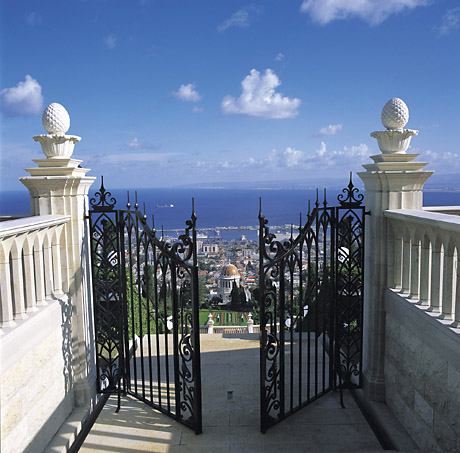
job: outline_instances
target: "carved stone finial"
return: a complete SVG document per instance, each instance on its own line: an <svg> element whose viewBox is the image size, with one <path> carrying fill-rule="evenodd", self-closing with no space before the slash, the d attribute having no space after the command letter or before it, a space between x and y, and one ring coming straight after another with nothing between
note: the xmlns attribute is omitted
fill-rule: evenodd
<svg viewBox="0 0 460 453"><path fill-rule="evenodd" d="M57 103L50 103L46 108L43 113L42 118L42 123L45 130L50 134L54 134L63 135L69 130L70 126L70 117L66 109L61 104Z"/></svg>
<svg viewBox="0 0 460 453"><path fill-rule="evenodd" d="M404 154L410 145L411 137L418 135L418 131L409 129L403 129L407 123L409 118L409 111L407 106L404 101L398 98L391 98L385 105L381 114L381 119L386 131L376 131L369 134L373 137L377 139L379 148L383 154Z"/></svg>
<svg viewBox="0 0 460 453"><path fill-rule="evenodd" d="M42 122L43 126L48 133L47 135L43 134L32 137L34 140L40 142L43 152L47 158L70 158L74 149L75 143L80 141L81 137L66 134L70 126L70 118L66 109L60 103L51 103L44 111L42 117Z"/></svg>
<svg viewBox="0 0 460 453"><path fill-rule="evenodd" d="M398 98L392 98L387 102L383 108L381 115L381 120L384 127L388 130L402 130L407 123L409 119L409 111L407 106L404 101Z"/></svg>

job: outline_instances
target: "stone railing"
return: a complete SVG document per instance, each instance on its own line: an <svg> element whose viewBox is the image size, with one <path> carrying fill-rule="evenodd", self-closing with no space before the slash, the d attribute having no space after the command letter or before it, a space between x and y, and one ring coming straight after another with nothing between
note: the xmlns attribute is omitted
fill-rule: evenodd
<svg viewBox="0 0 460 453"><path fill-rule="evenodd" d="M423 210L429 212L441 213L446 214L460 216L460 206L436 206L432 207L423 207Z"/></svg>
<svg viewBox="0 0 460 453"><path fill-rule="evenodd" d="M0 293L1 299L0 328L11 327L15 326L15 321L28 318L27 313L36 311L55 295L60 295L68 291L68 282L64 234L65 235L64 225L70 220L70 216L64 215L47 215L29 217L1 222L0 227Z"/></svg>
<svg viewBox="0 0 460 453"><path fill-rule="evenodd" d="M249 326L239 325L241 326L214 326L213 329L213 333L218 334L231 334L252 333L258 333L260 330L260 326L255 326L253 325L251 330L250 331ZM259 328L259 330L256 329Z"/></svg>
<svg viewBox="0 0 460 453"><path fill-rule="evenodd" d="M445 208L428 208L423 211L417 210L390 210L385 212L385 217L390 220L388 282L388 286L402 295L426 309L430 314L451 327L460 327L460 276L458 272L460 268L460 218L456 215L449 215L441 212L449 212L456 213L459 209Z"/></svg>

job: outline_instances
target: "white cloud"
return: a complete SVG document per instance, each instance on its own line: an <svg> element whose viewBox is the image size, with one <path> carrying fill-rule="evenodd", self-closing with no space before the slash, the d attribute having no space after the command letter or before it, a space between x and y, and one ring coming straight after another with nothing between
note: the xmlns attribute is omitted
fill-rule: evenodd
<svg viewBox="0 0 460 453"><path fill-rule="evenodd" d="M194 106L192 110L194 114L195 113L201 113L203 111L203 107L195 106Z"/></svg>
<svg viewBox="0 0 460 453"><path fill-rule="evenodd" d="M195 85L191 83L185 85L182 84L179 89L175 92L173 92L173 96L178 99L182 101L189 102L197 102L202 98L199 94L195 89Z"/></svg>
<svg viewBox="0 0 460 453"><path fill-rule="evenodd" d="M83 156L86 166L93 169L93 172L101 171L106 175L119 175L122 171L124 180L136 181L137 185L148 186L152 184L151 175L151 164L157 171L157 176L154 183L163 184L214 181L279 180L279 179L296 181L308 179L314 179L327 181L331 178L344 177L350 171L360 170L362 164L367 162L371 153L366 145L344 147L334 150L329 150L323 141L316 150L300 150L293 147L287 147L282 150L273 149L265 153L227 160L206 160L190 154L172 152L156 153L143 152L135 150L129 152Z"/></svg>
<svg viewBox="0 0 460 453"><path fill-rule="evenodd" d="M124 145L128 148L132 150L140 149L151 150L155 150L159 148L159 146L151 143L144 142L140 142L137 137L135 137Z"/></svg>
<svg viewBox="0 0 460 453"><path fill-rule="evenodd" d="M113 164L123 164L129 162L163 162L168 158L172 156L180 155L180 153L143 153L140 152L136 153L127 153L113 154L95 155L87 158L88 164L102 164L106 165Z"/></svg>
<svg viewBox="0 0 460 453"><path fill-rule="evenodd" d="M313 21L324 25L334 20L345 19L352 17L357 17L371 24L376 25L386 20L389 16L400 12L429 4L430 0L303 0L300 10L303 12L308 13Z"/></svg>
<svg viewBox="0 0 460 453"><path fill-rule="evenodd" d="M239 114L265 118L280 119L296 117L301 103L301 99L284 97L280 93L276 93L275 90L281 83L278 77L271 69L267 69L262 77L257 70L252 69L242 82L242 94L237 99L230 95L225 96L221 103L222 112L225 114Z"/></svg>
<svg viewBox="0 0 460 453"><path fill-rule="evenodd" d="M104 43L108 49L113 49L116 47L117 43L117 38L113 35L108 35L108 36L104 38Z"/></svg>
<svg viewBox="0 0 460 453"><path fill-rule="evenodd" d="M40 114L43 106L43 97L41 93L42 88L38 82L29 75L26 75L24 82L20 82L14 87L10 88L6 88L0 91L0 95L2 103L2 110L9 116L27 116Z"/></svg>
<svg viewBox="0 0 460 453"><path fill-rule="evenodd" d="M341 149L337 150L328 150L326 143L322 141L319 147L313 152L308 153L303 151L293 149L288 147L282 154L277 153L277 167L297 168L299 170L305 170L314 169L318 170L334 166L340 168L352 166L356 166L364 162L369 155L369 148L364 144L349 147L345 146Z"/></svg>
<svg viewBox="0 0 460 453"><path fill-rule="evenodd" d="M137 138L135 136L130 142L126 143L126 146L131 149L136 149L140 147L140 144Z"/></svg>
<svg viewBox="0 0 460 453"><path fill-rule="evenodd" d="M217 30L221 32L233 27L242 28L247 28L250 24L250 16L253 12L258 13L258 9L254 6L250 5L239 10L234 13L230 18L226 20L217 27Z"/></svg>
<svg viewBox="0 0 460 453"><path fill-rule="evenodd" d="M342 122L339 124L333 125L329 125L325 127L323 127L319 130L317 135L322 136L331 136L342 130L343 126Z"/></svg>
<svg viewBox="0 0 460 453"><path fill-rule="evenodd" d="M460 28L460 7L456 7L448 10L446 12L443 16L441 25L437 28L439 37L447 36L452 30Z"/></svg>
<svg viewBox="0 0 460 453"><path fill-rule="evenodd" d="M299 165L299 163L301 163L304 158L304 152L293 148L287 147L283 155L284 162L287 167L295 167Z"/></svg>
<svg viewBox="0 0 460 453"><path fill-rule="evenodd" d="M434 152L429 149L425 150L421 150L417 148L411 148L411 152L416 152L422 154L423 158L429 161L430 165L436 165L436 171L442 170L445 174L446 170L450 171L460 166L460 156L458 153L448 152Z"/></svg>
<svg viewBox="0 0 460 453"><path fill-rule="evenodd" d="M280 53L277 54L275 58L275 61L278 62L282 61L283 60L285 56L284 54L280 52Z"/></svg>
<svg viewBox="0 0 460 453"><path fill-rule="evenodd" d="M259 174L272 175L276 172L277 176L284 174L286 178L298 172L300 174L306 171L328 171L327 175L332 176L334 172L340 174L346 171L359 169L360 165L366 162L369 155L369 148L364 144L349 147L345 146L338 150L328 150L325 142L321 142L320 147L312 152L308 152L289 147L282 152L274 149L261 158L250 157L241 160L219 161L179 161L184 165L198 169L204 173L237 174L241 176L246 171L250 174L257 170Z"/></svg>

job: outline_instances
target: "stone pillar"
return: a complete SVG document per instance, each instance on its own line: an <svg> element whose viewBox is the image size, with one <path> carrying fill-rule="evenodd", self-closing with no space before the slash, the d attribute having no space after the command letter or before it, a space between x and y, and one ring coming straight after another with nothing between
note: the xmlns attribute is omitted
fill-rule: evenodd
<svg viewBox="0 0 460 453"><path fill-rule="evenodd" d="M253 333L254 320L252 318L252 314L250 313L248 313L248 318L247 323L248 333Z"/></svg>
<svg viewBox="0 0 460 453"><path fill-rule="evenodd" d="M214 322L212 318L212 313L209 313L208 318L207 324L208 328L208 334L213 334Z"/></svg>
<svg viewBox="0 0 460 453"><path fill-rule="evenodd" d="M31 196L31 207L32 215L44 215L55 214L71 216L71 221L66 224L61 240L63 257L61 266L64 282L61 294L53 293L52 297L67 300L64 295L68 296L68 303L71 304L72 358L75 406L84 406L94 399L96 392L96 379L91 278L89 232L87 219L88 205L88 191L96 178L85 176L89 169L80 168L81 160L71 159L75 143L80 141L81 137L65 134L71 125L68 113L62 105L53 102L45 109L42 119L43 125L48 134L35 136L34 140L39 142L47 159L33 159L38 167L26 169L30 176L19 178L27 188Z"/></svg>
<svg viewBox="0 0 460 453"><path fill-rule="evenodd" d="M422 192L424 184L433 172L421 170L428 164L413 161L419 154L406 154L412 136L418 135L418 131L403 129L409 118L408 108L401 99L394 98L387 102L382 111L382 122L386 130L371 133L371 136L377 139L381 154L370 156L374 163L362 166L367 170L358 174L365 184L365 206L371 215L366 218L365 241L365 250L364 313L363 366L364 392L369 401L385 401L384 365L385 335L385 308L384 303L385 291L388 285L387 274L391 250L390 243L389 225L384 216L384 211L390 209L422 209L423 196Z"/></svg>

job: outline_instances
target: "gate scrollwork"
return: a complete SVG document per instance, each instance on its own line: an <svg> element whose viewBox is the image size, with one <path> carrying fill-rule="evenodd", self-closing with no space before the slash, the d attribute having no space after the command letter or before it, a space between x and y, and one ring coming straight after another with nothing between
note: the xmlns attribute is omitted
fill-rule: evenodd
<svg viewBox="0 0 460 453"><path fill-rule="evenodd" d="M128 200L126 209L120 210L115 209L116 201L101 183L101 188L91 200L91 208L89 213L92 242L92 265L95 306L96 334L98 341L98 371L99 391L122 391L132 395L193 429L198 433L202 431L201 410L201 386L198 301L198 274L196 244L196 216L193 209L191 219L187 220L184 231L176 240L157 236L154 225L150 226L145 215L140 212L137 197L133 208ZM103 304L110 299L112 305Z"/></svg>
<svg viewBox="0 0 460 453"><path fill-rule="evenodd" d="M331 390L357 387L361 385L363 267L364 210L363 196L353 184L350 176L350 182L338 197L338 206L328 206L325 195L322 204L317 199L312 210L308 209L306 224L301 222L296 235L286 239L277 239L268 226L268 222L260 208L259 221L259 302L261 325L261 365L260 369L261 401L261 428L262 432Z"/></svg>

